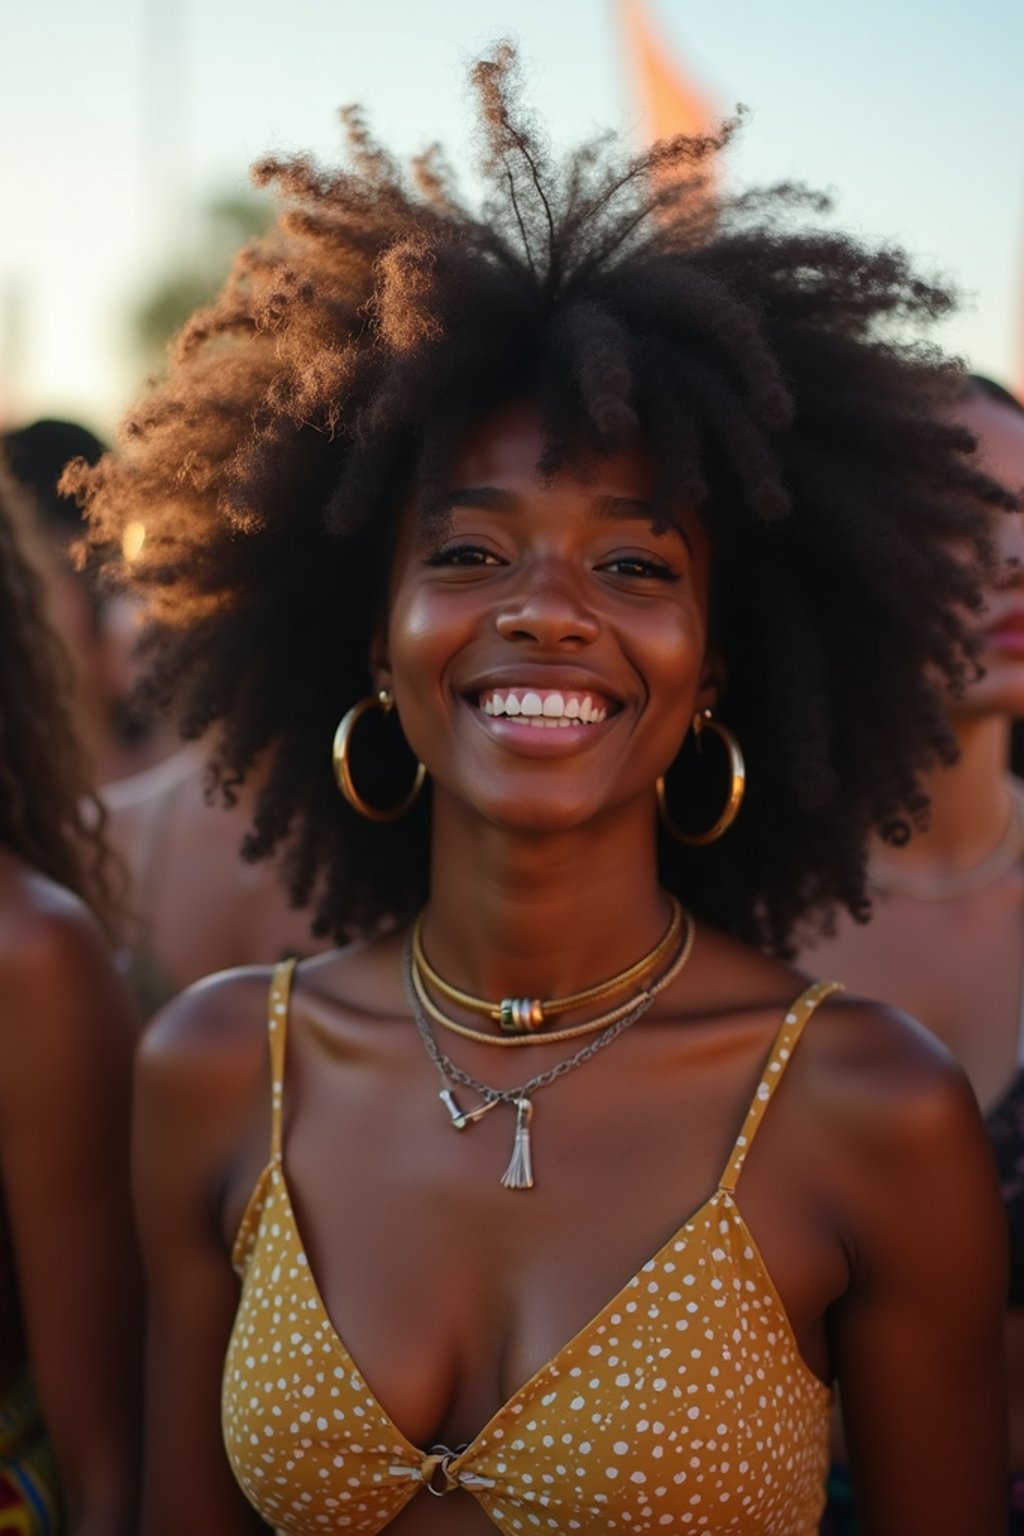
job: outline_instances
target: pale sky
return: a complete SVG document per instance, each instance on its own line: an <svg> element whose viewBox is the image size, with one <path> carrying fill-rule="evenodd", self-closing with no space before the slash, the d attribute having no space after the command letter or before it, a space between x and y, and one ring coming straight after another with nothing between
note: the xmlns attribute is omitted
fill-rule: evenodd
<svg viewBox="0 0 1024 1536"><path fill-rule="evenodd" d="M408 154L439 138L457 162L466 149L469 115L464 76L473 54L504 34L519 39L534 101L558 144L604 128L635 131L612 0L33 0L0 0L0 409L19 421L41 414L71 414L107 432L137 386L138 367L127 344L126 310L161 264L189 248L190 210L205 198L242 187L249 162L271 148L310 149L329 156L339 144L335 108L361 100L382 138ZM1024 377L1024 4L1019 0L692 0L649 0L678 58L724 113L743 101L752 113L729 173L735 185L794 176L835 191L842 222L869 236L895 239L965 292L966 308L941 334L977 368L1019 385Z"/></svg>

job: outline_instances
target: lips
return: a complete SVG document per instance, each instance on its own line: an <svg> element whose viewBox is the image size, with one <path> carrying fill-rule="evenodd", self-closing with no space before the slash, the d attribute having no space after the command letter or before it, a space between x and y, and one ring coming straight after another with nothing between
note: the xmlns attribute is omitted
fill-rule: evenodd
<svg viewBox="0 0 1024 1536"><path fill-rule="evenodd" d="M542 729L581 729L602 723L617 707L614 701L595 690L576 690L512 686L482 690L476 697L477 707L487 716L515 720L519 723Z"/></svg>
<svg viewBox="0 0 1024 1536"><path fill-rule="evenodd" d="M983 634L986 645L993 650L1011 652L1017 656L1024 651L1024 610L1012 609L997 617L985 627Z"/></svg>
<svg viewBox="0 0 1024 1536"><path fill-rule="evenodd" d="M985 634L1000 633L1017 633L1024 634L1024 611L1013 610L994 620L985 629Z"/></svg>

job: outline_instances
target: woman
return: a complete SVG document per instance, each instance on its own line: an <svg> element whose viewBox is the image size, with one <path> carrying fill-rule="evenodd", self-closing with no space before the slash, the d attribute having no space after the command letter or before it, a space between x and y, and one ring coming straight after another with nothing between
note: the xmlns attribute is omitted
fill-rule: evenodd
<svg viewBox="0 0 1024 1536"><path fill-rule="evenodd" d="M1024 1090L1024 790L1008 771L1011 719L1024 713L1024 520L1019 513L992 522L1001 560L977 625L982 672L949 704L950 725L959 750L956 763L928 775L925 782L930 802L928 822L903 848L874 843L869 868L871 919L867 926L842 919L832 937L807 947L807 965L843 975L852 984L914 1013L954 1052L966 1070L985 1114L998 1165L1008 1219L1011 1263L1005 1338L1010 1402L1011 1527L1024 1532L1024 1146L1021 1130ZM977 437L983 466L1010 487L1024 487L1024 412L1012 396L986 380L972 380L954 418ZM838 1530L853 1529L845 1478L837 1473L829 1518Z"/></svg>
<svg viewBox="0 0 1024 1536"><path fill-rule="evenodd" d="M998 1346L1002 1222L972 1095L942 1049L891 1012L817 987L749 942L785 949L798 919L863 896L863 843L869 824L917 812L917 772L950 747L934 683L966 669L950 603L972 604L986 544L973 499L1008 500L961 456L966 435L936 419L953 373L884 337L887 317L926 317L947 302L894 256L800 227L798 194L750 196L711 214L706 173L717 142L679 140L627 165L599 144L556 167L517 107L512 54L478 64L490 195L479 218L463 209L436 154L419 164L415 190L351 115L354 167L330 174L301 159L261 167L289 204L276 234L246 252L225 295L186 329L171 376L127 426L124 457L81 477L103 541L144 508L149 533L134 572L152 608L154 685L183 699L188 732L220 726L219 771L232 777L269 753L250 851L288 847L292 890L345 947L291 969L239 971L193 990L158 1018L144 1048L138 1081L137 1202L151 1291L145 1536L289 1532L736 1531L810 1536L823 1505L830 1381L838 1373L858 1440L863 1497L876 1531L910 1536L996 1533L1003 1501ZM884 668L884 687L869 701L862 677ZM944 1478L920 1491L937 1449Z"/></svg>
<svg viewBox="0 0 1024 1536"><path fill-rule="evenodd" d="M0 1046L0 1289L0 1530L39 1536L59 1530L79 1536L128 1536L136 1530L137 1425L136 1376L141 1325L138 1263L132 1235L127 1158L133 1015L112 966L103 930L84 904L88 897L103 916L113 918L107 855L94 825L85 819L89 779L71 724L70 667L43 618L44 588L19 539L25 528L13 482L0 470Z"/></svg>

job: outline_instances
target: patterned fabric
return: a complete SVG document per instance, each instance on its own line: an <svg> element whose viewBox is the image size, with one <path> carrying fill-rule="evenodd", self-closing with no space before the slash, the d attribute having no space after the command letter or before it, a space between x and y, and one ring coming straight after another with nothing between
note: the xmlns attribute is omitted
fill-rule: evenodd
<svg viewBox="0 0 1024 1536"><path fill-rule="evenodd" d="M36 1397L31 1381L26 1377L0 1398L0 1536L54 1536L62 1528L55 1461L39 1413Z"/></svg>
<svg viewBox="0 0 1024 1536"><path fill-rule="evenodd" d="M292 965L274 974L269 1013L273 1097L271 1160L257 1184L239 1231L233 1258L244 1283L223 1377L222 1420L229 1460L250 1502L280 1536L310 1536L328 1529L375 1536L424 1488L471 1493L501 1532L586 1532L587 1536L723 1530L742 1536L814 1536L823 1506L831 1393L803 1363L779 1297L733 1196L743 1162L801 1031L833 986L818 984L803 994L785 1016L733 1153L716 1191L592 1320L503 1406L467 1447L424 1451L409 1442L381 1407L328 1317L304 1252L282 1165L281 1131L285 1044Z"/></svg>

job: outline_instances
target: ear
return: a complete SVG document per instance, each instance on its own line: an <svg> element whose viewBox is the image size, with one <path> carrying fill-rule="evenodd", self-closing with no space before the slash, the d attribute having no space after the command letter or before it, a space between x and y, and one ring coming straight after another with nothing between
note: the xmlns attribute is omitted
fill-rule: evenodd
<svg viewBox="0 0 1024 1536"><path fill-rule="evenodd" d="M386 618L382 615L374 625L369 654L369 670L374 693L385 689L393 691L392 684L393 680L389 653Z"/></svg>
<svg viewBox="0 0 1024 1536"><path fill-rule="evenodd" d="M716 648L710 647L706 652L695 702L695 710L715 709L719 698L724 690L726 679L726 673L723 660Z"/></svg>

